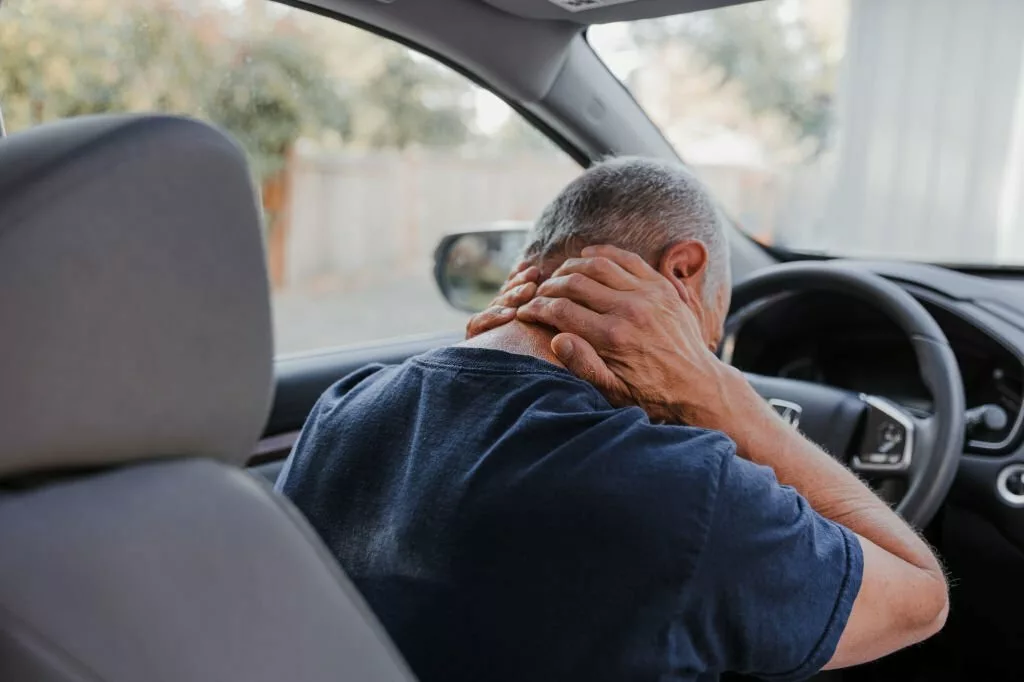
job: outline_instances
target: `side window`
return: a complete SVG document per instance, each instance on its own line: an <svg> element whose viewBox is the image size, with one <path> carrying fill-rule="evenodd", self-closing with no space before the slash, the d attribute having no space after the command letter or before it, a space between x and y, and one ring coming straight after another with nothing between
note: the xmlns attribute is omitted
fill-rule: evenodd
<svg viewBox="0 0 1024 682"><path fill-rule="evenodd" d="M483 227L496 221L529 221L578 169L568 157L497 98L436 61L376 35L323 16L261 0L86 0L13 0L0 11L0 91L9 132L65 117L102 112L160 112L190 115L228 130L246 150L263 199L268 266L272 282L277 353L287 354L413 335L459 331L466 317L448 306L433 283L431 257L438 240L447 232Z"/></svg>

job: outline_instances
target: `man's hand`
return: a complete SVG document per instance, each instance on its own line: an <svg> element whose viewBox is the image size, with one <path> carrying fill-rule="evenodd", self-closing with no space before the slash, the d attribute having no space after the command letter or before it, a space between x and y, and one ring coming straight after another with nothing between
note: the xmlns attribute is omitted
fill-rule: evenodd
<svg viewBox="0 0 1024 682"><path fill-rule="evenodd" d="M580 257L566 260L538 289L536 297L518 309L518 320L547 325L561 332L552 341L552 351L568 369L596 386L615 405L639 405L654 419L718 428L724 404L721 383L733 370L719 361L705 344L697 318L675 287L637 255L612 246L593 246L583 249Z"/></svg>
<svg viewBox="0 0 1024 682"><path fill-rule="evenodd" d="M472 316L466 324L466 339L470 339L483 333L512 321L516 318L516 309L533 298L537 291L537 284L540 279L540 269L527 262L521 262L515 268L495 298L486 309Z"/></svg>

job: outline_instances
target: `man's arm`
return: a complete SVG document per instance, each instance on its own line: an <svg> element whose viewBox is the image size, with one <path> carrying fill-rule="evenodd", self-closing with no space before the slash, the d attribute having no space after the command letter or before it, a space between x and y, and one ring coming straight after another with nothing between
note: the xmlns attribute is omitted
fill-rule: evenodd
<svg viewBox="0 0 1024 682"><path fill-rule="evenodd" d="M701 426L723 431L735 440L740 456L772 468L780 482L796 489L818 513L852 530L858 536L864 555L864 574L860 591L845 631L827 668L840 668L872 660L930 637L942 628L948 611L947 588L942 568L930 549L911 528L851 472L780 419L738 372L725 366L723 375L728 403L721 407L722 413Z"/></svg>
<svg viewBox="0 0 1024 682"><path fill-rule="evenodd" d="M838 646L827 667L836 668L870 661L931 636L943 626L948 609L946 581L937 559L911 528L854 475L779 419L736 370L722 363L705 347L695 320L677 290L636 255L611 247L588 247L581 258L568 260L539 290L537 297L517 311L520 320L548 325L562 331L552 342L552 350L570 370L594 384L615 404L638 404L656 418L723 431L736 442L740 456L772 468L780 482L794 487L817 512L856 533L865 557L860 591Z"/></svg>

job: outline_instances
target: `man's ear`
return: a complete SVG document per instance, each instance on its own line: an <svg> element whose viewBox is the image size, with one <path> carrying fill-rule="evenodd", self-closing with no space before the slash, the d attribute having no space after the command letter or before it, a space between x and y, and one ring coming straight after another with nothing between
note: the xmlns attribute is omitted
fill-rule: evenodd
<svg viewBox="0 0 1024 682"><path fill-rule="evenodd" d="M685 240L671 245L664 250L658 266L659 273L676 287L682 299L688 302L703 300L703 289L704 277L708 264L708 252L704 244L695 240Z"/></svg>

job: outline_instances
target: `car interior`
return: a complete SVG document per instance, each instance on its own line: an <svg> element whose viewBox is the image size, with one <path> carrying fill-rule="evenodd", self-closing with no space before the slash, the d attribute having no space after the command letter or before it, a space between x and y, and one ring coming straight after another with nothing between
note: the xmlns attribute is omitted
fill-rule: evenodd
<svg viewBox="0 0 1024 682"><path fill-rule="evenodd" d="M275 356L264 236L247 160L233 141L208 124L157 113L91 115L10 131L0 142L0 409L0 678L14 680L415 680L343 571L288 502L272 489L312 406L328 386L367 363L394 363L462 339L458 330ZM780 412L796 404L804 432L860 474L934 545L950 573L951 611L945 630L929 641L868 665L820 676L846 680L1020 680L1024 601L1018 579L1024 567L1024 268L925 263L902 259L838 258L765 246L731 223L729 241L735 287L720 357L741 369ZM737 3L718 0L319 0L288 5L363 29L439 61L495 95L582 167L612 154L680 160L675 147L587 41L591 26L703 11ZM444 263L457 240L448 239L437 252L434 273L447 294Z"/></svg>

